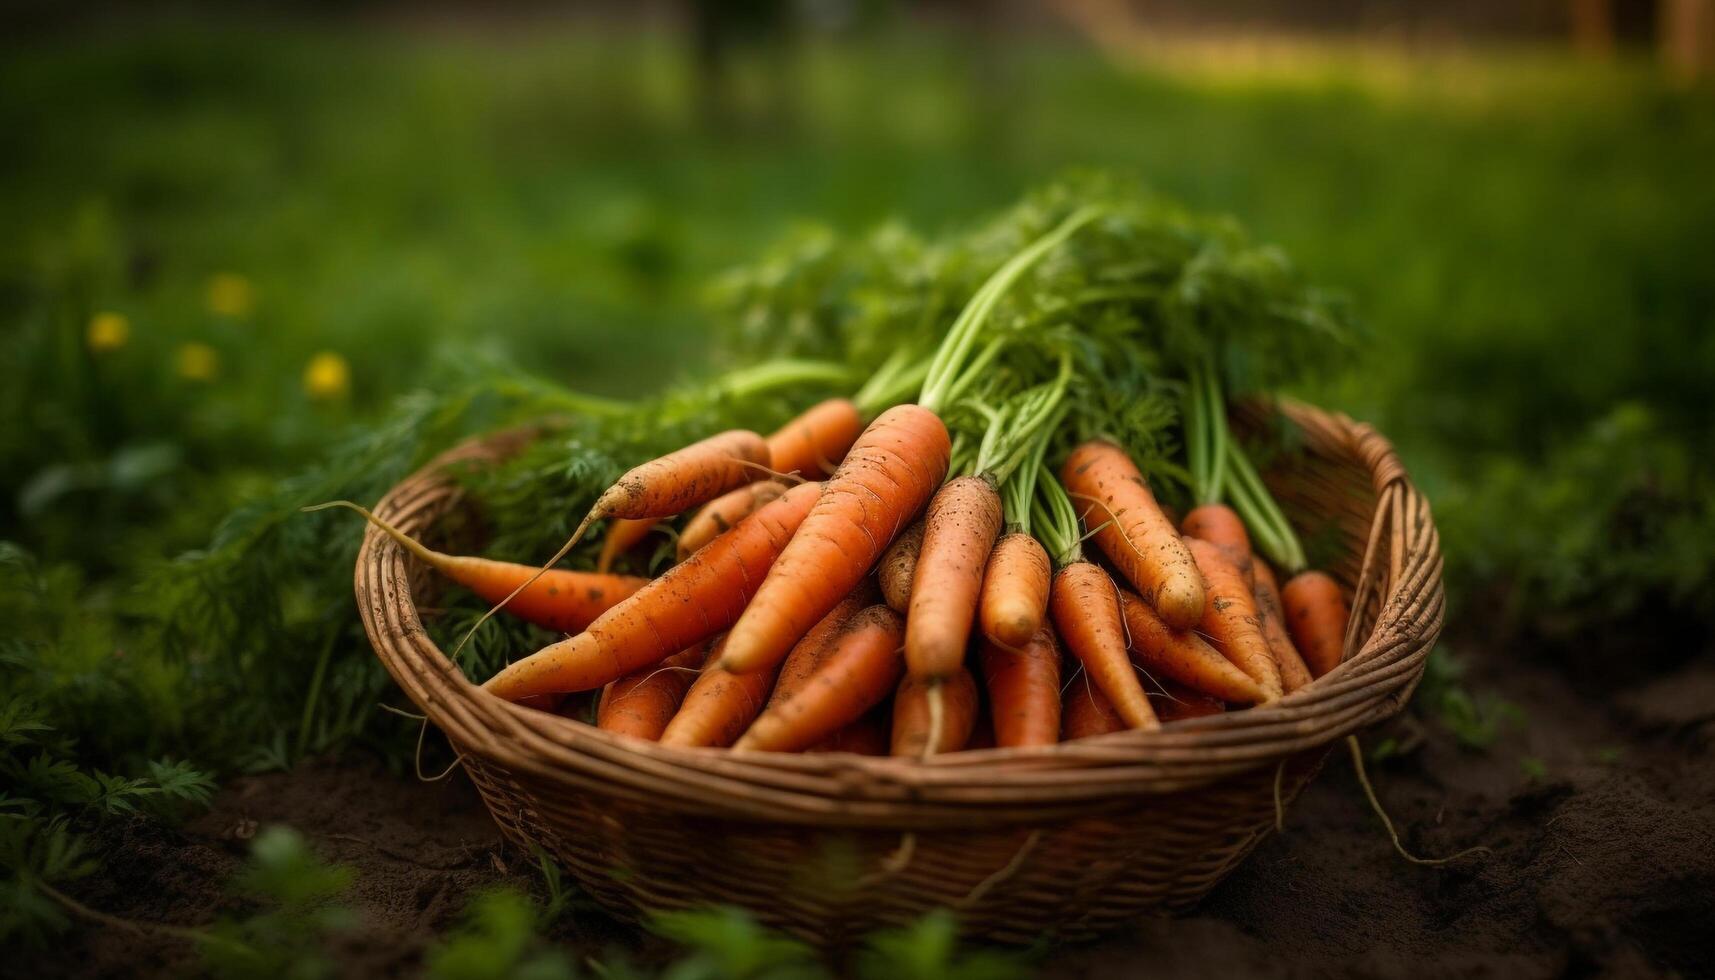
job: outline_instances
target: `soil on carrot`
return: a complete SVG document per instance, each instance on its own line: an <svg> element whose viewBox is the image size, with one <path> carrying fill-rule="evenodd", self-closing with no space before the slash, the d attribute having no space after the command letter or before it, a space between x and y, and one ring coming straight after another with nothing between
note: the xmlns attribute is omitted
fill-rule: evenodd
<svg viewBox="0 0 1715 980"><path fill-rule="evenodd" d="M1516 704L1521 716L1485 751L1463 748L1441 725L1397 725L1365 736L1370 746L1389 736L1416 748L1369 770L1410 851L1436 857L1481 843L1492 851L1437 867L1411 865L1394 853L1341 751L1331 755L1322 774L1288 812L1285 833L1272 836L1189 917L1143 921L1095 943L1052 947L1039 962L1045 976L1402 976L1418 974L1508 976L1696 974L1715 958L1715 759L1715 662L1705 637L1659 637L1631 650L1497 648L1470 661L1466 685ZM247 909L225 889L258 825L285 823L299 829L320 857L357 869L351 903L362 922L336 949L348 975L414 973L435 937L456 923L469 895L502 881L532 887L531 858L503 845L471 787L459 777L431 786L392 776L372 762L349 760L231 781L209 812L174 830L143 821L114 829L109 870L72 888L75 898L103 912L141 921L197 925ZM195 965L195 953L179 941L82 923L63 942L0 966L21 976L176 976ZM658 962L670 952L601 914L580 910L562 920L554 935L582 958L625 949L635 962ZM1641 679L1619 684L1603 667L1625 658L1649 668Z"/></svg>

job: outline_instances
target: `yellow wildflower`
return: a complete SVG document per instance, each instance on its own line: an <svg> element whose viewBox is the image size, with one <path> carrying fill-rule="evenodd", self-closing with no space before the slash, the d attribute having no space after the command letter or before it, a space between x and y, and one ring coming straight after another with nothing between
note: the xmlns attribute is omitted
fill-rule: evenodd
<svg viewBox="0 0 1715 980"><path fill-rule="evenodd" d="M306 391L313 399L332 399L344 396L350 388L350 370L347 360L337 353L329 351L322 351L313 356L306 366L303 376L303 384Z"/></svg>
<svg viewBox="0 0 1715 980"><path fill-rule="evenodd" d="M176 354L176 369L179 376L189 381L204 382L212 381L218 376L220 368L219 352L209 345L201 342L191 342L180 346Z"/></svg>
<svg viewBox="0 0 1715 980"><path fill-rule="evenodd" d="M120 349L128 342L130 330L129 319L124 315L116 312L104 311L94 315L89 322L86 333L86 341L89 348L98 353Z"/></svg>
<svg viewBox="0 0 1715 980"><path fill-rule="evenodd" d="M219 316L232 317L244 317L254 309L254 291L251 281L246 277L236 273L224 272L212 276L207 283L206 301L209 311Z"/></svg>

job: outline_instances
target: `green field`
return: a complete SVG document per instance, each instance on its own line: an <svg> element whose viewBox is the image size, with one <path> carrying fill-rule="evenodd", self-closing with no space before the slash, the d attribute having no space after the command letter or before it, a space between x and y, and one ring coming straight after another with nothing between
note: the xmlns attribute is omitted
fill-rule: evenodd
<svg viewBox="0 0 1715 980"><path fill-rule="evenodd" d="M1069 168L1100 167L1138 178L1197 210L1230 215L1349 299L1369 334L1353 368L1304 396L1374 422L1395 441L1441 518L1456 609L1497 597L1525 638L1547 629L1615 630L1644 613L1705 629L1715 622L1715 428L1707 391L1715 369L1715 104L1706 92L1673 90L1642 64L1591 66L1536 52L1305 58L1288 70L1119 69L1073 44L1004 40L979 63L948 37L886 35L807 41L788 58L742 60L737 118L710 121L676 40L563 28L482 34L177 25L115 31L0 52L0 475L0 610L7 618L0 772L21 788L5 792L8 929L37 929L28 889L49 833L75 837L116 813L154 808L191 774L277 767L363 742L403 765L415 731L371 709L389 687L362 642L349 597L350 522L299 522L292 507L339 493L370 498L429 453L504 413L438 415L433 398L500 378L548 381L621 399L725 367L704 298L709 279L807 222L855 233L892 218L934 232L963 227ZM391 451L381 468L341 472L359 444ZM128 796L92 774L142 780Z"/></svg>

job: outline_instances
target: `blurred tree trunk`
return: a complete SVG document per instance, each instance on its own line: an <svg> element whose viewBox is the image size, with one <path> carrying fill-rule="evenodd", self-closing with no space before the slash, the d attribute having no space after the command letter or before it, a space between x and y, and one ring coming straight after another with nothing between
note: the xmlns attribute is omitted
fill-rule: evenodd
<svg viewBox="0 0 1715 980"><path fill-rule="evenodd" d="M1715 0L1663 0L1658 37L1661 55L1671 74L1679 80L1688 82L1707 77L1715 70Z"/></svg>
<svg viewBox="0 0 1715 980"><path fill-rule="evenodd" d="M1613 55L1615 44L1614 18L1611 0L1570 0L1570 23L1573 49L1582 55L1603 59L1609 58Z"/></svg>

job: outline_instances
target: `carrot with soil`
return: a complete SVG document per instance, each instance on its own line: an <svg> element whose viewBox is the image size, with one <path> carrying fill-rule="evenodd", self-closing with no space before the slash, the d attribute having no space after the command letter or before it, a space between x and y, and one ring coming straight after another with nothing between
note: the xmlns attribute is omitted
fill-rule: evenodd
<svg viewBox="0 0 1715 980"><path fill-rule="evenodd" d="M360 505L347 501L335 501L303 509L308 512L337 507L355 511L426 565L490 603L500 603L502 610L525 621L551 630L570 633L583 630L599 616L649 583L647 578L560 569L539 572L537 567L476 557L450 555L428 548Z"/></svg>
<svg viewBox="0 0 1715 980"><path fill-rule="evenodd" d="M1061 481L1076 504L1085 526L1092 530L1098 547L1169 625L1182 628L1197 624L1205 606L1205 583L1181 536L1162 512L1141 472L1122 448L1107 441L1086 442L1072 452L1061 469Z"/></svg>
<svg viewBox="0 0 1715 980"><path fill-rule="evenodd" d="M1129 657L1122 613L1116 587L1106 571L1083 558L1075 508L1063 488L1044 472L1038 479L1038 531L1047 540L1059 570L1054 577L1050 597L1050 611L1058 636L1129 728L1152 729L1159 726Z"/></svg>
<svg viewBox="0 0 1715 980"><path fill-rule="evenodd" d="M664 745L683 747L727 747L737 740L762 711L776 678L772 670L740 675L733 674L717 666L725 639L724 635L710 650L707 663L685 695L678 710L667 723L658 741Z"/></svg>
<svg viewBox="0 0 1715 980"><path fill-rule="evenodd" d="M1046 627L1021 648L1009 649L990 642L982 643L980 654L981 666L987 691L995 745L1001 748L1053 745L1059 740L1061 721L1061 653L1051 630Z"/></svg>
<svg viewBox="0 0 1715 980"><path fill-rule="evenodd" d="M770 479L755 482L727 493L707 504L689 519L680 533L676 549L677 559L683 561L710 541L729 530L738 522L760 507L777 498L787 490L786 483Z"/></svg>
<svg viewBox="0 0 1715 980"><path fill-rule="evenodd" d="M814 405L767 437L770 465L776 473L818 479L832 474L864 429L863 415L851 400L835 398Z"/></svg>
<svg viewBox="0 0 1715 980"><path fill-rule="evenodd" d="M932 682L908 676L900 684L894 698L890 754L902 757L925 757L932 754L957 751L966 745L976 720L979 699L975 681L968 670L961 666L951 673ZM941 701L939 719L930 698L931 687L938 690Z"/></svg>
<svg viewBox="0 0 1715 980"><path fill-rule="evenodd" d="M1313 678L1305 662L1287 632L1282 601L1274 573L1266 561L1258 558L1254 562L1254 583L1253 590L1260 624L1265 638L1279 668L1283 690L1289 694L1310 683Z"/></svg>
<svg viewBox="0 0 1715 980"><path fill-rule="evenodd" d="M921 548L924 531L923 521L916 521L900 534L884 553L876 575L883 597L889 607L902 614L908 612L912 581Z"/></svg>
<svg viewBox="0 0 1715 980"><path fill-rule="evenodd" d="M1349 608L1339 585L1327 574L1317 571L1305 571L1291 578L1282 590L1282 599L1286 620L1293 639L1312 675L1318 678L1338 666L1344 655L1344 638L1350 614Z"/></svg>
<svg viewBox="0 0 1715 980"><path fill-rule="evenodd" d="M736 673L772 668L780 663L794 644L868 574L883 550L927 502L945 475L951 445L945 426L935 414L915 405L901 405L884 412L859 438L833 476L823 486L815 504L758 587L747 608L734 625L721 663Z"/></svg>
<svg viewBox="0 0 1715 980"><path fill-rule="evenodd" d="M1169 627L1154 609L1133 593L1121 589L1120 598L1129 637L1132 661L1141 669L1158 677L1170 678L1192 688L1230 702L1256 704L1266 700L1266 693L1257 682L1227 659L1194 631Z"/></svg>
<svg viewBox="0 0 1715 980"><path fill-rule="evenodd" d="M603 540L597 563L597 572L608 572L618 559L639 545L661 523L659 518L617 519L610 521Z"/></svg>
<svg viewBox="0 0 1715 980"><path fill-rule="evenodd" d="M516 589L514 595L530 586L574 548L594 521L606 518L638 520L672 516L754 480L754 469L766 466L768 449L762 437L748 430L728 430L632 468L599 496L565 543L535 574ZM509 596L486 612L466 633L452 652L456 655L490 617L513 597Z"/></svg>
<svg viewBox="0 0 1715 980"><path fill-rule="evenodd" d="M1308 568L1306 556L1296 534L1236 440L1229 440L1226 446L1233 478L1233 503L1257 532L1258 546L1290 576L1279 591L1284 621L1295 649L1312 678L1319 677L1336 667L1344 656L1344 640L1351 612L1340 585L1326 573Z"/></svg>
<svg viewBox="0 0 1715 980"><path fill-rule="evenodd" d="M940 678L953 674L963 660L987 562L1002 521L1001 501L994 484L985 476L963 476L948 482L932 499L925 519L923 540L915 570L906 627L906 659L911 676L923 679Z"/></svg>
<svg viewBox="0 0 1715 980"><path fill-rule="evenodd" d="M1087 673L1074 679L1067 688L1062 709L1061 740L1067 741L1124 731L1129 727L1112 704L1090 680Z"/></svg>
<svg viewBox="0 0 1715 980"><path fill-rule="evenodd" d="M586 631L550 646L503 669L483 686L492 693L510 700L528 694L588 690L653 663L731 626L741 615L757 589L819 497L821 484L802 484L762 508L683 563L672 568L599 617Z"/></svg>
<svg viewBox="0 0 1715 980"><path fill-rule="evenodd" d="M821 666L847 624L855 615L875 602L877 589L867 578L809 631L794 647L783 662L767 703L771 706L792 696L808 681Z"/></svg>
<svg viewBox="0 0 1715 980"><path fill-rule="evenodd" d="M887 698L904 671L903 652L904 628L898 614L882 604L860 611L847 625L824 663L792 697L765 711L735 745L735 749L759 751L799 751L812 745L858 719Z"/></svg>
<svg viewBox="0 0 1715 980"><path fill-rule="evenodd" d="M1199 628L1214 640L1224 654L1258 683L1269 701L1283 694L1279 668L1264 636L1258 618L1253 593L1238 570L1219 548L1201 539L1186 538L1187 543L1207 583L1206 608Z"/></svg>
<svg viewBox="0 0 1715 980"><path fill-rule="evenodd" d="M600 729L653 741L660 738L694 681L708 651L706 645L698 644L666 659L658 664L611 682L603 688L598 707L596 725Z"/></svg>

